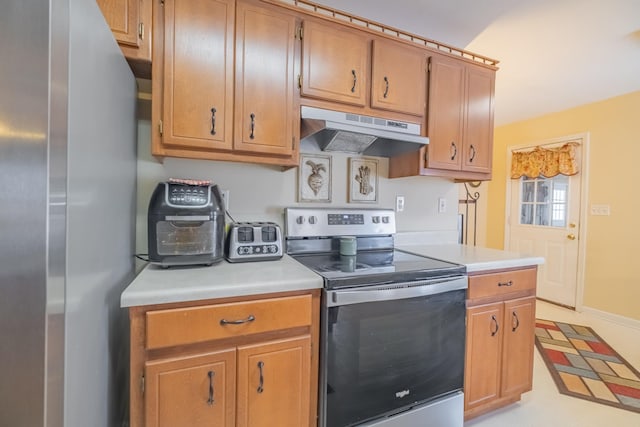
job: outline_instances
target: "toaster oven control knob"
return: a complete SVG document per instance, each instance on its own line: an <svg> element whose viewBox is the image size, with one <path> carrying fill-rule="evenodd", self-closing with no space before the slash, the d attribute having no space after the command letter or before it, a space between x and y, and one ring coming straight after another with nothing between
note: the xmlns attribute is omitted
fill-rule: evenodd
<svg viewBox="0 0 640 427"><path fill-rule="evenodd" d="M314 216L310 216L308 220L309 222L309 224L315 224L317 222L317 218Z"/></svg>
<svg viewBox="0 0 640 427"><path fill-rule="evenodd" d="M304 224L305 220L306 219L302 216L298 216L296 219L296 223L299 224Z"/></svg>
<svg viewBox="0 0 640 427"><path fill-rule="evenodd" d="M382 218L382 222L386 224L389 223L389 219L391 219L387 216L383 216Z"/></svg>
<svg viewBox="0 0 640 427"><path fill-rule="evenodd" d="M378 224L380 221L380 217L378 216L374 216L372 217L372 221L374 224Z"/></svg>

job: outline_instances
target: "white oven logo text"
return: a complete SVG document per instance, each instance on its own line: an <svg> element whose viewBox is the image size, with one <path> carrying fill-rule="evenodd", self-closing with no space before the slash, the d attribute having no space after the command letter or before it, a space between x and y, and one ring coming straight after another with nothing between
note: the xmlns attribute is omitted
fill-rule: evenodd
<svg viewBox="0 0 640 427"><path fill-rule="evenodd" d="M398 398L402 398L410 394L410 390L401 390L403 391L396 392L395 395Z"/></svg>

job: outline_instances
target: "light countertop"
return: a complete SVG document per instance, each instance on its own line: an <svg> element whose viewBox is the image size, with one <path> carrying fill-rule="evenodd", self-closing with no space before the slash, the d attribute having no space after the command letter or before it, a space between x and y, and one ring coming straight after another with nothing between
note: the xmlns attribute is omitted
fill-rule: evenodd
<svg viewBox="0 0 640 427"><path fill-rule="evenodd" d="M211 266L174 267L166 269L150 264L142 270L121 295L121 307L125 307L191 301L208 299L316 289L323 287L323 281L321 277L285 254L281 260L240 263L230 263L225 260Z"/></svg>
<svg viewBox="0 0 640 427"><path fill-rule="evenodd" d="M397 248L402 250L451 262L466 265L468 273L492 270L533 266L544 264L544 258L506 251L458 244L433 244L423 245L417 244L415 245L398 245Z"/></svg>
<svg viewBox="0 0 640 427"><path fill-rule="evenodd" d="M211 266L174 267L166 269L150 264L142 270L121 295L121 307L126 307L191 301L230 297L316 289L323 288L323 278L285 254L281 260L243 263L230 263L225 260ZM457 244L397 244L398 249L451 262L466 265L468 273L483 271L533 266L545 263L543 258L505 251Z"/></svg>

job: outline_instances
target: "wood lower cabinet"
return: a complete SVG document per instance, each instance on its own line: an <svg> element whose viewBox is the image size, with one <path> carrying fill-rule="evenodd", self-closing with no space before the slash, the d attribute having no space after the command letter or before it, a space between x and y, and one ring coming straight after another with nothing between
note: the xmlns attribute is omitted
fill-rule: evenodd
<svg viewBox="0 0 640 427"><path fill-rule="evenodd" d="M152 0L96 0L110 28L124 55L127 59L136 77L151 79L152 14Z"/></svg>
<svg viewBox="0 0 640 427"><path fill-rule="evenodd" d="M150 361L145 364L145 418L147 427L209 426L230 427L235 426L235 416L236 352L234 348L200 355Z"/></svg>
<svg viewBox="0 0 640 427"><path fill-rule="evenodd" d="M311 340L309 336L238 347L237 412L237 427L291 427L308 426L310 422L309 410L310 366L310 356Z"/></svg>
<svg viewBox="0 0 640 427"><path fill-rule="evenodd" d="M214 0L165 0L154 15L156 27L153 63L152 120L155 128L152 134L152 154L162 157L166 156L273 164L287 166L298 165L299 115L295 93L296 59L300 53L295 37L297 18L289 13L256 1Z"/></svg>
<svg viewBox="0 0 640 427"><path fill-rule="evenodd" d="M247 427L275 426L290 427L317 426L317 416L319 291L265 296L261 298L238 298L131 308L131 384L131 427L196 427L200 426Z"/></svg>
<svg viewBox="0 0 640 427"><path fill-rule="evenodd" d="M531 390L533 374L533 360L535 325L535 303L536 267L527 269L497 272L469 277L467 320L467 332L464 391L465 395L465 418L468 419L520 400L521 394Z"/></svg>

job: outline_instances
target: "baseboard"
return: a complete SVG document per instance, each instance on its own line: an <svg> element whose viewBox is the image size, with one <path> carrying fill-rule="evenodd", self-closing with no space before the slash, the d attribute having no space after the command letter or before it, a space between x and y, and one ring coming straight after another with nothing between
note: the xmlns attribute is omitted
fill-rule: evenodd
<svg viewBox="0 0 640 427"><path fill-rule="evenodd" d="M619 315L589 307L583 305L582 311L586 314L596 317L624 326L640 330L640 320L638 320Z"/></svg>

